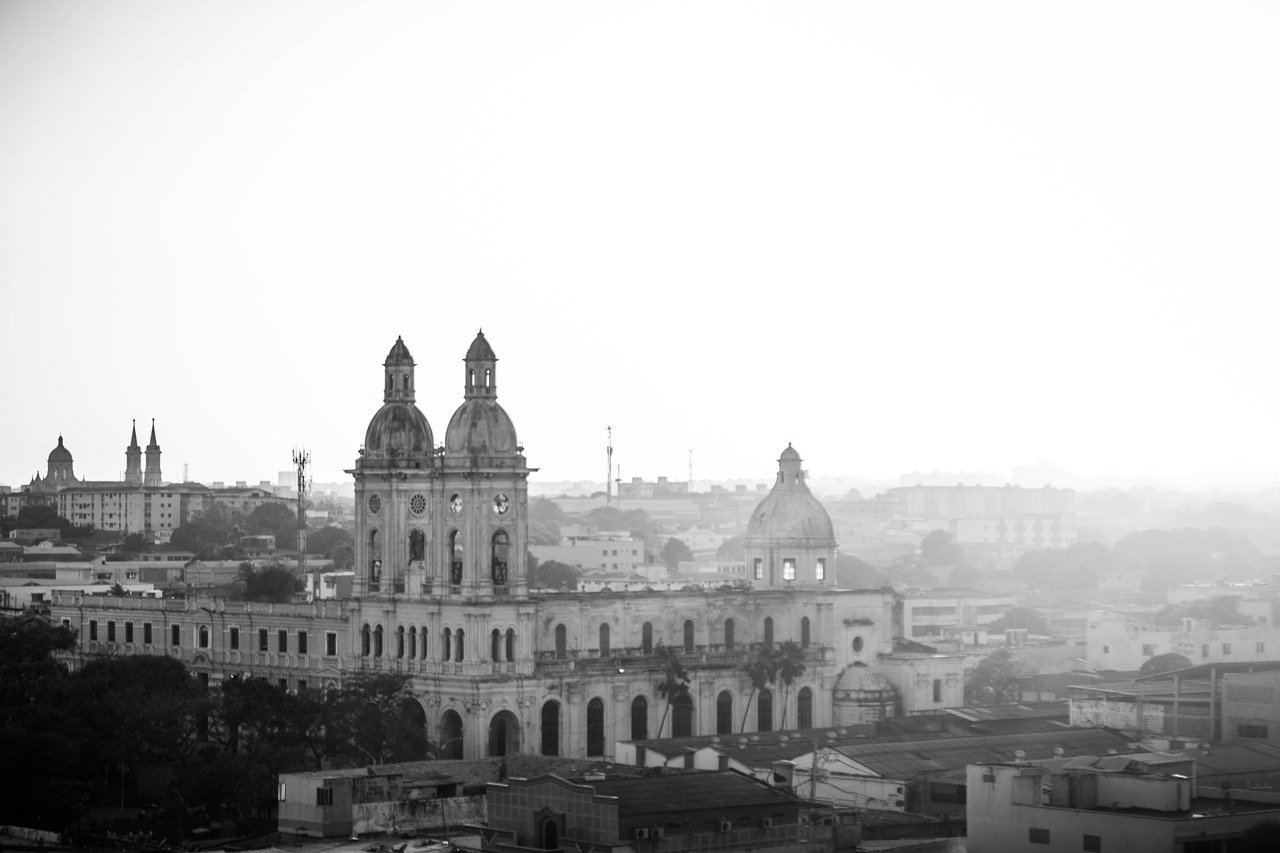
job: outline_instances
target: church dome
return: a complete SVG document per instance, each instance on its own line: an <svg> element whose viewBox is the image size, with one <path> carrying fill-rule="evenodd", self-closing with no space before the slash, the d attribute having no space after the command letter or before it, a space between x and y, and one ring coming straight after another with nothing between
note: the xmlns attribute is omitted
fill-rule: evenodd
<svg viewBox="0 0 1280 853"><path fill-rule="evenodd" d="M483 456L503 455L515 452L518 445L514 425L508 414L494 399L477 397L465 401L455 412L446 430L445 447L447 453Z"/></svg>
<svg viewBox="0 0 1280 853"><path fill-rule="evenodd" d="M860 663L856 663L841 673L835 688L837 698L859 702L871 701L876 702L882 701L886 698L892 699L894 692L893 686L884 675L872 668Z"/></svg>
<svg viewBox="0 0 1280 853"><path fill-rule="evenodd" d="M405 402L390 402L383 405L371 420L367 429L364 444L366 458L388 458L414 456L430 456L434 449L434 442L431 428L426 418L414 404Z"/></svg>
<svg viewBox="0 0 1280 853"><path fill-rule="evenodd" d="M48 462L52 465L58 463L69 463L73 461L72 453L64 446L62 435L58 436L58 444L50 453L48 457Z"/></svg>
<svg viewBox="0 0 1280 853"><path fill-rule="evenodd" d="M824 507L812 494L805 483L800 454L789 444L779 458L780 468L777 481L769 494L756 508L748 524L746 535L749 540L797 540L834 540L834 529L829 515Z"/></svg>
<svg viewBox="0 0 1280 853"><path fill-rule="evenodd" d="M466 361L496 361L497 357L481 330L473 341L464 359Z"/></svg>
<svg viewBox="0 0 1280 853"><path fill-rule="evenodd" d="M390 364L413 364L413 359L407 347L404 343L402 337L398 337L396 341L389 352L384 366Z"/></svg>

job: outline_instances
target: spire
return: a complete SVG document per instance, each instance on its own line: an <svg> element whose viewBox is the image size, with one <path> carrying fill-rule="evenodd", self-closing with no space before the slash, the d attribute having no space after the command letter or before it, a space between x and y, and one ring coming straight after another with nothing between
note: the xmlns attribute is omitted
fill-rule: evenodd
<svg viewBox="0 0 1280 853"><path fill-rule="evenodd" d="M464 377L464 395L465 399L483 398L496 399L496 365L497 357L481 329L472 343L465 357L466 371Z"/></svg>
<svg viewBox="0 0 1280 853"><path fill-rule="evenodd" d="M138 443L136 431L136 418L132 425L131 441L126 450L125 484L132 486L140 486L143 481L142 458L142 449Z"/></svg>
<svg viewBox="0 0 1280 853"><path fill-rule="evenodd" d="M138 441L136 433L136 419L134 419L132 423L133 424L130 444L127 449L128 450L139 449Z"/></svg>
<svg viewBox="0 0 1280 853"><path fill-rule="evenodd" d="M148 449L160 449L157 443L155 427L155 420L153 417L152 422L150 440L148 447Z"/></svg>
<svg viewBox="0 0 1280 853"><path fill-rule="evenodd" d="M156 440L155 421L153 417L150 442L146 449L146 466L142 485L147 486L162 486L161 459L161 450Z"/></svg>

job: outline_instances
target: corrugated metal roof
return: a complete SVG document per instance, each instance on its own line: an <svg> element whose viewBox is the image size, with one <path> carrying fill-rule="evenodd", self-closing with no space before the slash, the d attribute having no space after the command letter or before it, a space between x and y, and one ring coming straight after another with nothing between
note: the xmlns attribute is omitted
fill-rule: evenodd
<svg viewBox="0 0 1280 853"><path fill-rule="evenodd" d="M794 804L801 801L787 789L770 787L750 777L734 772L692 772L684 774L618 778L588 783L599 795L619 797L619 812L621 816L723 808L750 808L782 803Z"/></svg>

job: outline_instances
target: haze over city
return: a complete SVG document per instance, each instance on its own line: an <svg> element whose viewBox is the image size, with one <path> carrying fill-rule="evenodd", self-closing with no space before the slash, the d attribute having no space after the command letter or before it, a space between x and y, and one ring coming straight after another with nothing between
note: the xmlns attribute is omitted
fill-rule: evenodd
<svg viewBox="0 0 1280 853"><path fill-rule="evenodd" d="M381 395L381 361L400 334L418 362L417 401L439 436L461 398L462 354L480 327L499 355L499 398L514 420L538 481L604 480L605 426L611 425L622 476L686 478L691 448L696 479L771 478L778 453L792 441L814 475L895 479L905 471L1008 471L1046 459L1084 479L1196 486L1269 485L1280 467L1270 297L1280 264L1272 246L1280 221L1280 61L1274 49L1278 9L1266 4L1083 3L1055 9L1013 4L536 4L280 3L196 6L149 2L0 4L0 339L9 401L0 484L25 485L63 434L82 477L118 478L131 423L156 424L168 479L271 480L298 444L313 451L315 481L344 481Z"/></svg>

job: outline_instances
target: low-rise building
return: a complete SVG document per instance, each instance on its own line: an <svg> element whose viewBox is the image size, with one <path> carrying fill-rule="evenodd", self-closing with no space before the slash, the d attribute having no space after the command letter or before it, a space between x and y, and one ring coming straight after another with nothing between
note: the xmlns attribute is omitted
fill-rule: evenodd
<svg viewBox="0 0 1280 853"><path fill-rule="evenodd" d="M945 629L967 626L979 628L1000 618L1017 604L1016 596L1009 595L995 595L971 588L958 587L909 592L903 598L903 636L921 642L944 639Z"/></svg>
<svg viewBox="0 0 1280 853"><path fill-rule="evenodd" d="M1170 653L1183 655L1195 664L1273 660L1280 652L1280 627L1273 624L1241 626L1218 626L1201 619L1184 618L1176 625L1159 624L1151 616L1113 611L1095 611L1090 613L1086 634L1086 658L1090 664L1101 669L1136 672L1149 658Z"/></svg>

